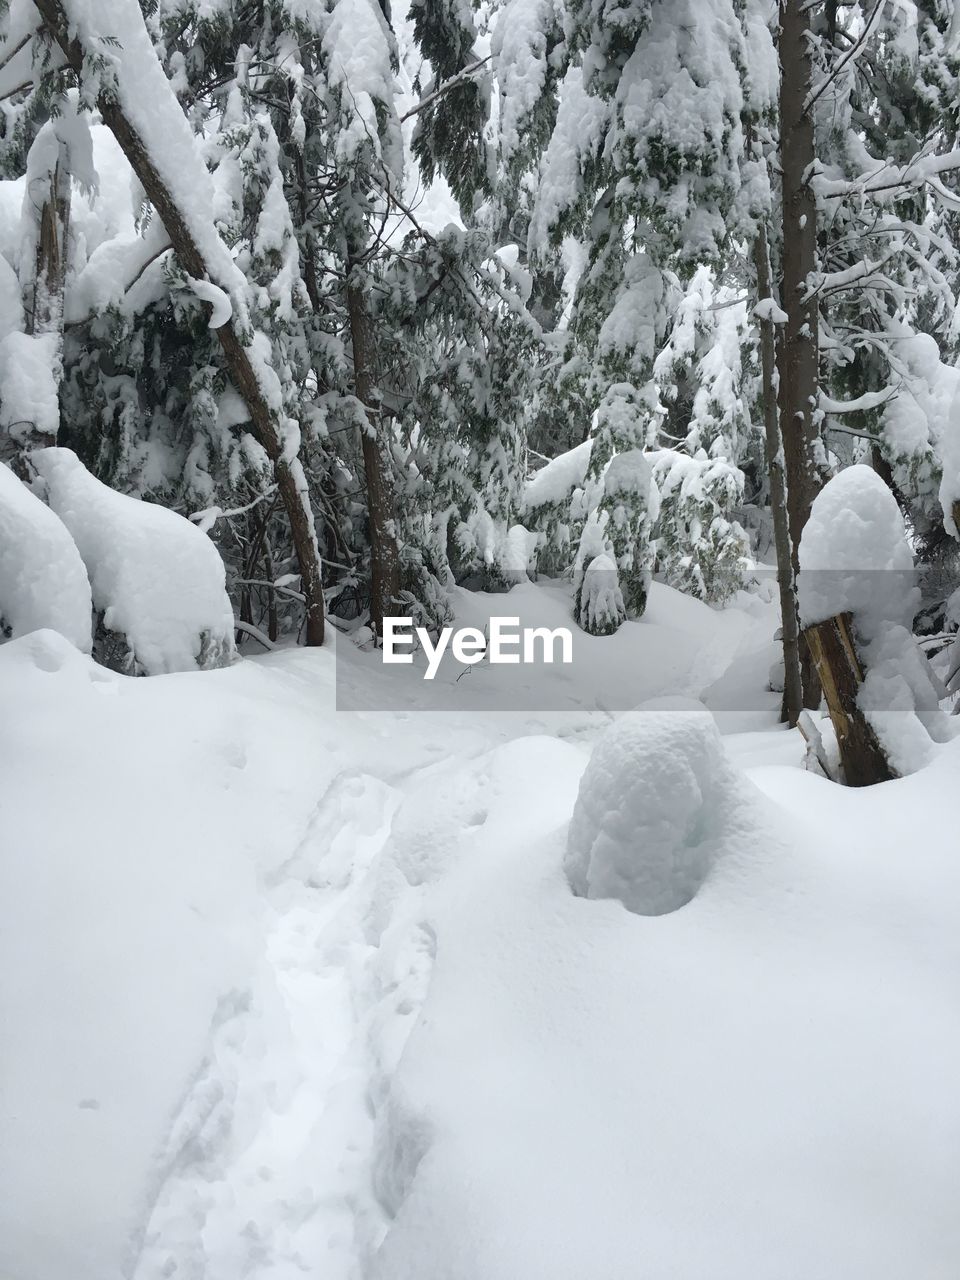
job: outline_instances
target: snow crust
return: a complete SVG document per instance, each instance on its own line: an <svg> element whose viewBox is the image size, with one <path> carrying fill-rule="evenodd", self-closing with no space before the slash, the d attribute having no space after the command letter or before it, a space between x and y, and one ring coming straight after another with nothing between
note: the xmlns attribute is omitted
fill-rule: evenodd
<svg viewBox="0 0 960 1280"><path fill-rule="evenodd" d="M89 575L95 609L103 612L104 627L126 636L135 665L150 675L228 662L233 653L233 613L225 589L223 560L210 540L186 519L168 509L114 492L93 477L69 449L45 449L32 452L31 462L42 479L50 505L72 535Z"/></svg>
<svg viewBox="0 0 960 1280"><path fill-rule="evenodd" d="M0 465L0 620L14 639L37 630L48 629L58 632L82 652L89 653L91 647L92 619L91 591L85 568L72 537L60 519L24 484L6 466Z"/></svg>

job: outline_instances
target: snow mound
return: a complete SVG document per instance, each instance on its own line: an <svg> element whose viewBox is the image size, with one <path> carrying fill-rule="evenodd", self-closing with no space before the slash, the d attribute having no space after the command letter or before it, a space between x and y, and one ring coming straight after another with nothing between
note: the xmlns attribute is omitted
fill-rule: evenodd
<svg viewBox="0 0 960 1280"><path fill-rule="evenodd" d="M83 652L90 652L92 607L90 586L82 559L67 529L57 515L47 507L7 467L0 465L0 637L15 638L45 628L57 631Z"/></svg>
<svg viewBox="0 0 960 1280"><path fill-rule="evenodd" d="M45 484L49 503L72 535L89 574L95 608L103 613L103 626L126 637L131 667L151 675L225 665L233 655L233 615L225 589L225 572L220 556L208 538L183 517L162 507L116 493L90 475L70 449L54 448L33 451L31 461Z"/></svg>
<svg viewBox="0 0 960 1280"><path fill-rule="evenodd" d="M583 775L568 835L565 869L574 894L587 898L617 898L628 910L645 916L671 913L691 901L709 873L722 844L730 799L741 790L738 776L725 755L719 732L708 713L664 711L634 713L620 719L598 744Z"/></svg>
<svg viewBox="0 0 960 1280"><path fill-rule="evenodd" d="M906 538L903 518L892 492L872 468L861 463L845 469L827 483L815 499L800 542L798 592L801 623L805 628L844 612L855 614L863 639L870 639L882 622L895 622L909 629L919 603L919 592L913 585L913 559Z"/></svg>

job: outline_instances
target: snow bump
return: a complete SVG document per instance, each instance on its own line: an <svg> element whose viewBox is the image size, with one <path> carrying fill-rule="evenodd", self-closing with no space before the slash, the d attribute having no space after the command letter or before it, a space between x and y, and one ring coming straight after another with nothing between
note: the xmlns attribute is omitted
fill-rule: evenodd
<svg viewBox="0 0 960 1280"><path fill-rule="evenodd" d="M579 896L598 899L615 898L635 914L655 916L675 911L690 901L708 876L723 842L730 799L739 789L739 779L725 755L719 732L708 712L661 711L632 713L619 720L598 744L583 776L569 831L565 867L572 890Z"/></svg>

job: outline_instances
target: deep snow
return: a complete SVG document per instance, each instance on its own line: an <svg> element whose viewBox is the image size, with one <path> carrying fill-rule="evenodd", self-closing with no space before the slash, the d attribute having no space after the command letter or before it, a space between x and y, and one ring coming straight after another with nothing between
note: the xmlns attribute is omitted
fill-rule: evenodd
<svg viewBox="0 0 960 1280"><path fill-rule="evenodd" d="M754 603L717 612L655 584L648 616L585 649L593 678L570 681L562 711L488 711L494 668L436 681L430 697L460 714L424 710L420 672L406 667L403 709L386 711L379 660L336 635L322 653L293 649L212 671L132 679L102 670L50 631L0 646L2 894L3 1025L0 1274L13 1280L293 1280L668 1280L954 1280L960 1241L954 1194L960 1172L958 871L953 803L960 744L950 743L916 776L864 792L846 791L801 770L801 739L775 726L776 697L762 691L772 658L773 613ZM637 915L614 897L574 895L563 865L580 780L621 705L689 718L700 693L724 731L725 759L694 771L694 784L724 788L719 842L690 903L664 916ZM571 602L557 586L526 586L498 599L528 621L552 624ZM490 599L459 594L458 617L467 624L490 611ZM335 711L346 690L356 711Z"/></svg>

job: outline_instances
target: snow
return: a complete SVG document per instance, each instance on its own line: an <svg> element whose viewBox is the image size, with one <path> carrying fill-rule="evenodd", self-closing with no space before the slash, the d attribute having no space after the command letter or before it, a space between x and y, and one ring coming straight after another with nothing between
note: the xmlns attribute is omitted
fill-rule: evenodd
<svg viewBox="0 0 960 1280"><path fill-rule="evenodd" d="M58 632L80 650L89 653L91 646L92 602L86 571L72 538L59 518L5 466L0 465L0 638L5 627L13 639L44 628Z"/></svg>
<svg viewBox="0 0 960 1280"><path fill-rule="evenodd" d="M56 438L60 422L57 369L60 363L60 337L54 332L32 335L12 330L0 342L0 390L3 394L0 409L0 424L15 438L27 439L36 432Z"/></svg>
<svg viewBox="0 0 960 1280"><path fill-rule="evenodd" d="M164 183L172 195L215 283L230 291L243 286L243 277L214 228L211 216L214 200L212 182L192 131L153 48L139 5L129 0L61 0L64 13L83 48L93 50L106 64L100 79L115 88L125 114L131 122Z"/></svg>
<svg viewBox="0 0 960 1280"><path fill-rule="evenodd" d="M95 479L69 449L43 449L32 452L31 461L42 480L48 501L75 540L91 581L94 608L103 612L104 627L125 636L131 653L130 661L148 674L184 671L228 661L233 651L233 613L224 587L225 573L219 553L207 537L185 518L160 506L117 493Z"/></svg>
<svg viewBox="0 0 960 1280"><path fill-rule="evenodd" d="M8 334L24 329L24 319L19 280L6 258L0 255L0 343Z"/></svg>
<svg viewBox="0 0 960 1280"><path fill-rule="evenodd" d="M528 244L531 257L545 250L558 224L584 195L583 170L597 157L610 113L610 105L602 99L585 91L581 66L573 66L567 72L560 87L557 121L540 165L540 182L536 197L528 235Z"/></svg>
<svg viewBox="0 0 960 1280"><path fill-rule="evenodd" d="M647 455L641 449L631 449L615 455L611 460L604 473L604 491L608 497L624 494L640 494L655 506L657 493L653 483L651 463Z"/></svg>
<svg viewBox="0 0 960 1280"><path fill-rule="evenodd" d="M588 665L557 713L490 711L490 681L511 670L478 665L469 679L423 684L415 668L402 668L408 703L376 711L388 668L340 638L321 651L289 650L221 669L135 680L102 670L48 632L0 648L0 771L5 841L0 901L16 904L4 921L2 1019L15 1052L5 1054L0 1271L32 1280L281 1277L321 1273L325 1280L565 1280L632 1275L947 1280L960 1245L953 1193L958 1174L957 903L960 875L953 849L956 742L918 775L861 794L804 773L800 736L776 726L775 697L749 733L719 738L693 698L722 686L760 694L776 619L755 600L716 611L654 584L645 619L588 642ZM655 918L571 892L564 867L582 832L617 832L632 819L639 824L616 848L629 885L688 833L699 870L687 905ZM569 591L524 583L508 599L527 626L570 616ZM654 708L617 720L593 698L629 681L633 701ZM459 622L475 621L495 598L456 593ZM354 712L334 711L334 685L353 687Z"/></svg>
<svg viewBox="0 0 960 1280"><path fill-rule="evenodd" d="M525 511L534 511L538 508L563 501L571 495L574 489L584 486L593 442L589 439L572 449L552 459L532 476L525 487L523 503Z"/></svg>
<svg viewBox="0 0 960 1280"><path fill-rule="evenodd" d="M913 585L913 558L907 542L902 514L890 489L870 466L859 464L843 469L816 496L799 547L798 598L802 625L806 627L845 612L853 613L867 640L873 637L878 625L891 620L909 627L919 602L919 592Z"/></svg>
<svg viewBox="0 0 960 1280"><path fill-rule="evenodd" d="M597 744L582 779L569 829L565 869L573 891L581 897L618 899L629 911L652 916L673 912L691 901L721 854L734 807L742 823L749 825L750 803L725 755L719 733L708 712L644 711L621 717ZM732 834L742 836L742 826Z"/></svg>
<svg viewBox="0 0 960 1280"><path fill-rule="evenodd" d="M845 612L852 614L855 635L866 672L858 700L896 771L904 776L931 762L938 746L960 733L960 726L941 712L939 704L943 693L912 635L912 623L920 601L903 516L891 491L873 469L861 464L846 469L830 480L814 501L799 549L798 599L802 624L808 626Z"/></svg>
<svg viewBox="0 0 960 1280"><path fill-rule="evenodd" d="M524 128L543 94L548 72L547 61L547 33L555 17L554 0L508 0L499 13L490 48L500 93L498 137L503 157L507 162L519 148Z"/></svg>
<svg viewBox="0 0 960 1280"><path fill-rule="evenodd" d="M753 310L753 315L758 319L780 325L787 323L788 316L773 298L764 298L757 303Z"/></svg>
<svg viewBox="0 0 960 1280"><path fill-rule="evenodd" d="M585 631L594 636L606 635L615 631L626 618L625 604L619 583L616 563L609 555L602 553L593 556L586 565L579 591L578 621Z"/></svg>
<svg viewBox="0 0 960 1280"><path fill-rule="evenodd" d="M610 312L604 320L597 339L598 355L608 357L614 353L629 353L630 367L639 371L653 361L657 351L657 338L664 295L664 278L645 254L637 254L630 259L625 268L623 286Z"/></svg>
<svg viewBox="0 0 960 1280"><path fill-rule="evenodd" d="M960 538L960 476L960 379L958 379L950 404L948 422L941 445L941 454L943 469L939 495L945 530L956 538Z"/></svg>
<svg viewBox="0 0 960 1280"><path fill-rule="evenodd" d="M393 40L390 29L376 0L336 0L322 37L322 48L329 67L329 84L339 91L342 126L337 135L337 157L348 166L354 165L362 148L368 144L396 178L400 178L402 167L399 122L395 112L391 61ZM386 118L386 128L381 128L378 112Z"/></svg>
<svg viewBox="0 0 960 1280"><path fill-rule="evenodd" d="M152 219L142 236L133 229L105 240L92 248L89 257L72 281L65 297L64 317L67 324L81 323L89 317L101 314L111 306L128 307L132 300L132 285L142 279L148 268L169 246L169 239L160 219ZM141 294L141 309L147 300L153 301L154 294ZM135 314L137 308L130 308L128 313ZM216 287L208 284L210 290Z"/></svg>
<svg viewBox="0 0 960 1280"><path fill-rule="evenodd" d="M198 280L188 276L187 280L193 293L201 300L210 304L212 308L208 323L208 328L217 329L228 323L232 315L232 305L229 295L217 286L208 281Z"/></svg>
<svg viewBox="0 0 960 1280"><path fill-rule="evenodd" d="M105 84L114 93L174 203L191 238L201 256L212 286L229 296L238 333L253 335L244 344L266 403L279 415L282 399L280 382L271 362L270 342L250 325L246 279L217 230L212 217L216 202L215 188L195 136L158 59L137 0L61 0L70 30L84 50L91 51L106 65L91 75L95 85L84 84L87 90ZM295 425L286 420L281 427L287 450L294 448ZM208 297L216 305L216 317L224 323L225 302L218 293ZM340 0L354 5L364 0Z"/></svg>

